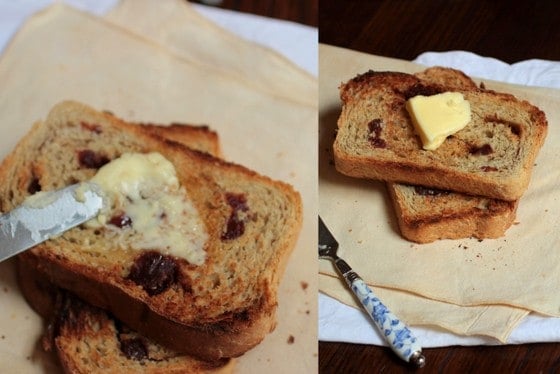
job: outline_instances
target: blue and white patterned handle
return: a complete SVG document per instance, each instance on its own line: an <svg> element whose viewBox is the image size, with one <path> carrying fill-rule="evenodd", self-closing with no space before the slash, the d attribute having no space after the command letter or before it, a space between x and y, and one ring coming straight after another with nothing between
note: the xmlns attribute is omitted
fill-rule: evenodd
<svg viewBox="0 0 560 374"><path fill-rule="evenodd" d="M407 362L411 362L420 367L424 366L425 358L421 353L422 349L420 344L409 328L390 311L380 300L363 280L342 260L338 259L336 263L349 286L361 303L371 319L373 320L384 338L397 355ZM348 266L345 270L345 265Z"/></svg>

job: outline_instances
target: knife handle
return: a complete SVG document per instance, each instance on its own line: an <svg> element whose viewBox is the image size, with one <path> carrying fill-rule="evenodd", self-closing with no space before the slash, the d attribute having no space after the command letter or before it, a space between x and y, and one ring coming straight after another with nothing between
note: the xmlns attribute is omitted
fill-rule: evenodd
<svg viewBox="0 0 560 374"><path fill-rule="evenodd" d="M405 361L413 364L418 367L423 367L425 363L425 358L421 353L422 349L417 339L406 325L383 304L373 291L363 280L345 261L339 258L335 262L336 266L342 274L348 285L360 302L370 318L372 319L383 337L395 353Z"/></svg>

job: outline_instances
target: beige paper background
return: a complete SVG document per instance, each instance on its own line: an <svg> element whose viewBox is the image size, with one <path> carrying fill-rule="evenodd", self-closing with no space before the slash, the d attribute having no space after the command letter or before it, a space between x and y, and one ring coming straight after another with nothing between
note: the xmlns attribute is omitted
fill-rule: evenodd
<svg viewBox="0 0 560 374"><path fill-rule="evenodd" d="M0 140L0 156L4 157L35 120L43 118L54 104L65 99L79 100L99 109L106 109L127 120L158 123L185 122L209 125L219 133L225 157L271 177L291 183L302 195L304 202L304 219L303 230L287 269L279 291L278 324L276 330L257 347L238 360L236 372L259 373L272 368L288 372L315 372L317 365L316 308L316 253L308 249L316 244L317 181L316 176L316 107L297 100L287 100L259 89L253 84L212 66L208 67L155 42L94 17L57 4L35 16L23 26L0 59L0 105L2 136ZM8 318L0 319L0 329L11 332L0 340L0 356L7 365L2 368L14 372L51 372L52 360L37 348L37 338L42 330L40 320L23 301L13 278L13 261L0 264L2 277L0 281L7 296L0 299L0 308ZM289 82L297 69L284 62L283 73L285 82ZM205 32L206 28L193 23L192 35ZM252 43L237 42L238 48L252 49ZM252 66L257 66L262 62L254 58ZM291 335L295 338L293 345L287 343ZM148 11L144 17L155 16ZM267 52L260 50L258 54L264 56Z"/></svg>
<svg viewBox="0 0 560 374"><path fill-rule="evenodd" d="M558 193L556 187L560 179L558 146L560 142L560 133L554 128L560 119L558 108L559 91L486 82L487 87L511 92L521 98L528 99L545 111L549 122L549 134L537 160L530 186L520 202L516 223L508 231L505 237L494 240L446 240L424 245L414 244L401 238L391 204L382 182L352 179L341 175L334 170L330 151L340 107L338 92L339 84L368 69L413 72L424 68L409 62L373 56L325 45L320 45L320 68L319 101L320 105L319 176L320 214L340 242L340 256L346 259L369 284L391 289L403 290L414 295L458 305L476 305L499 304L511 305L510 315L496 314L505 324L503 328L486 333L503 339L511 329L516 318L527 309L549 315L560 316L560 298L556 291L560 285L560 257L556 254L559 238ZM403 311L403 318L412 324L421 322L428 314L433 313L433 322L437 322L438 314L421 299L414 311ZM324 276L320 276L320 289L328 294L339 293ZM335 276L334 270L328 262L320 261L320 273ZM464 313L467 319L476 317L476 309L457 309L452 313ZM398 305L398 298L387 291L384 300L390 305ZM467 325L448 329L468 333Z"/></svg>
<svg viewBox="0 0 560 374"><path fill-rule="evenodd" d="M398 290L379 287L372 287L375 294L388 305L391 311L408 323L417 326L438 326L457 334L469 336L479 335L486 336L496 339L496 342L505 342L507 338L519 323L530 313L526 310L502 305L462 306L436 301ZM320 288L323 292L347 305L358 307L351 293L340 282L340 278L327 275L320 273Z"/></svg>
<svg viewBox="0 0 560 374"><path fill-rule="evenodd" d="M106 18L113 23L122 26L166 47L174 53L204 67L206 69L212 68L225 73L241 81L273 96L278 96L289 101L295 101L317 107L317 79L298 67L279 54L256 43L240 39L207 19L198 15L186 1L180 1L126 0L121 2L107 14ZM200 33L199 28L205 31Z"/></svg>

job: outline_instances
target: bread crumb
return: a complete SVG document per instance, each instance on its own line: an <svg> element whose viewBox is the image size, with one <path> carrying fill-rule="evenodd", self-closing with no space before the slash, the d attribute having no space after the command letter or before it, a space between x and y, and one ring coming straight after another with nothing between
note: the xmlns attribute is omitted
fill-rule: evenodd
<svg viewBox="0 0 560 374"><path fill-rule="evenodd" d="M300 281L300 284L303 290L306 290L307 289L309 284L308 283L304 281Z"/></svg>
<svg viewBox="0 0 560 374"><path fill-rule="evenodd" d="M287 341L288 344L293 344L295 340L295 337L292 335L290 335Z"/></svg>

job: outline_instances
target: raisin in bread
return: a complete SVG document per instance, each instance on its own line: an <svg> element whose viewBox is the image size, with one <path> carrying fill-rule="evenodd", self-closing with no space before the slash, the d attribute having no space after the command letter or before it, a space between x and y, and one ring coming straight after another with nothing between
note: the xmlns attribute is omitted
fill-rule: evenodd
<svg viewBox="0 0 560 374"><path fill-rule="evenodd" d="M387 188L395 209L397 220L401 234L407 239L419 243L426 243L441 239L459 239L471 237L481 239L502 237L515 220L518 201L508 201L464 194L451 191L389 182ZM478 90L476 83L462 72L454 69L434 67L415 74L424 81L443 86L453 90Z"/></svg>
<svg viewBox="0 0 560 374"><path fill-rule="evenodd" d="M278 284L301 228L302 208L299 194L289 185L260 175L239 165L227 162L152 133L142 128L75 102L65 102L53 107L45 122L37 123L0 165L0 177L7 182L0 187L0 208L6 212L24 200L32 191L53 189L92 178L101 165L127 152L158 152L174 165L179 180L199 215L207 234L205 246L206 259L201 266L164 253L155 248L151 251L141 251L120 247L103 229L81 226L37 246L22 255L30 265L56 285L66 289L92 304L107 310L119 320L153 340L174 350L212 361L225 357L239 356L260 342L275 326Z"/></svg>
<svg viewBox="0 0 560 374"><path fill-rule="evenodd" d="M340 94L343 106L338 122L338 130L334 146L335 167L342 173L350 176L425 186L512 201L519 199L528 186L533 163L547 133L547 121L544 113L536 107L511 95L478 88L462 89L463 79L458 79L448 87L445 79L437 83L430 76L442 76L446 68L440 68L438 73L410 74L395 72L369 72L359 75L340 86ZM433 151L423 150L421 142L415 131L405 105L408 99L417 95L430 95L446 91L459 91L469 101L472 115L470 123L462 130L447 138L441 146Z"/></svg>
<svg viewBox="0 0 560 374"><path fill-rule="evenodd" d="M25 263L24 257L18 259L16 268L18 283L23 295L33 309L46 320L48 333L44 335L42 344L45 350L55 352L64 371L68 373L121 373L126 372L145 373L230 373L234 365L234 359L222 359L215 362L202 361L187 355L179 354L160 345L132 330L102 310L92 306L50 283L48 279L40 274ZM145 129L159 136L176 141L196 149L215 155L221 155L217 133L204 126L194 126L186 124L173 124L169 126L161 126L150 124L141 124Z"/></svg>
<svg viewBox="0 0 560 374"><path fill-rule="evenodd" d="M55 286L46 278L27 265L24 259L18 259L17 264L18 283L25 298L34 310L44 318L47 323L47 331L42 340L44 350L55 352L64 372L73 374L98 373L217 373L231 373L234 366L234 359L223 359L213 362L206 362L168 349L132 330L105 311L90 305L70 293Z"/></svg>

